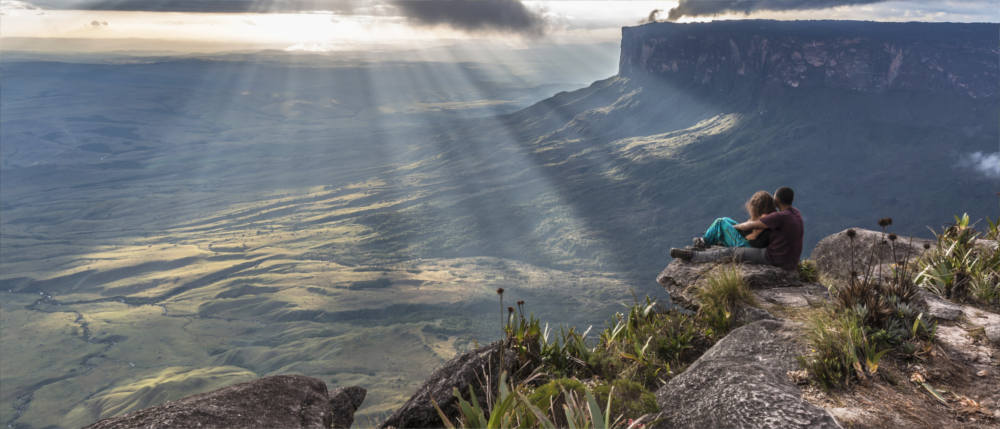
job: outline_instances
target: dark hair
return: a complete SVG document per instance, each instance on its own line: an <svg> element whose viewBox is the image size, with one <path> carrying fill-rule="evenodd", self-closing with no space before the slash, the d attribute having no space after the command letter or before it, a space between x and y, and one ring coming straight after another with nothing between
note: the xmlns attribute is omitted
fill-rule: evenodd
<svg viewBox="0 0 1000 429"><path fill-rule="evenodd" d="M775 191L774 197L777 201L783 205L787 206L791 206L794 199L794 192L791 188L787 187L782 187Z"/></svg>
<svg viewBox="0 0 1000 429"><path fill-rule="evenodd" d="M759 217L777 211L771 194L765 191L758 191L752 195L750 199L746 202L745 207L748 213L752 217Z"/></svg>

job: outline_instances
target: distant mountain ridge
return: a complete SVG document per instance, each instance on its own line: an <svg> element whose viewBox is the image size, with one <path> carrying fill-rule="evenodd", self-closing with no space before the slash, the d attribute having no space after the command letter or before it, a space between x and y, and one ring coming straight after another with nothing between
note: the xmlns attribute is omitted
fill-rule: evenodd
<svg viewBox="0 0 1000 429"><path fill-rule="evenodd" d="M757 86L773 88L824 87L871 93L903 91L950 93L977 98L997 97L1000 78L998 71L998 24L910 23L887 23L840 21L782 21L737 20L698 24L655 23L623 29L619 76L632 78L655 77L677 84L707 86L719 91L732 90L742 86Z"/></svg>

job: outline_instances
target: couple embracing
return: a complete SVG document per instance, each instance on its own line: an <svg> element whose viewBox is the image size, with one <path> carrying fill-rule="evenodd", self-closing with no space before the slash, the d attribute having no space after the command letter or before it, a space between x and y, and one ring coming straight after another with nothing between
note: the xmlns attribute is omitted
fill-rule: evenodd
<svg viewBox="0 0 1000 429"><path fill-rule="evenodd" d="M730 260L746 263L772 265L788 270L797 270L802 249L803 225L801 214L793 205L794 193L791 188L781 187L772 195L764 191L757 191L745 205L751 219L741 224L730 218L720 218L715 220L702 237L694 238L693 249L671 248L670 257L697 263Z"/></svg>

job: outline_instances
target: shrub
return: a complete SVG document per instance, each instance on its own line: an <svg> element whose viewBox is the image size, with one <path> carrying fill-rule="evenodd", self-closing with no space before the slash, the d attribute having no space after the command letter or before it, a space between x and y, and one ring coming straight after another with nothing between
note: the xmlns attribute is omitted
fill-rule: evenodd
<svg viewBox="0 0 1000 429"><path fill-rule="evenodd" d="M516 352L518 359L516 367L521 368L511 378L516 381L527 379L533 374L543 374L545 378L598 378L602 380L630 379L649 389L655 389L711 346L714 336L721 331L712 327L700 316L674 310L668 311L647 297L644 303L637 303L629 307L627 312L616 313L606 329L598 335L596 344L588 347L587 340L589 329L581 334L574 329L560 329L558 333L551 332L548 326L541 327L539 320L532 316L524 317L517 313L505 329L507 347ZM718 292L715 299L722 303L732 297ZM723 304L713 304L724 306L727 324L731 310Z"/></svg>
<svg viewBox="0 0 1000 429"><path fill-rule="evenodd" d="M936 294L953 300L966 301L989 307L1000 308L1000 249L994 246L976 244L981 239L996 239L1000 233L997 223L987 218L988 227L985 233L978 233L969 222L969 218L967 214L961 217L955 216L955 224L945 228L940 234L935 233L936 243L920 260L921 269L917 277L917 282L922 287Z"/></svg>
<svg viewBox="0 0 1000 429"><path fill-rule="evenodd" d="M566 401L566 396L567 392L573 392L578 395L582 395L587 390L585 385L577 379L569 378L558 378L536 388L528 397L531 404L543 410L550 409L559 410Z"/></svg>
<svg viewBox="0 0 1000 429"><path fill-rule="evenodd" d="M470 400L466 400L456 389L454 394L458 401L459 416L457 422L452 422L434 401L434 405L445 426L450 429L460 428L483 428L494 429L532 427L545 428L568 427L584 429L597 428L615 429L624 427L622 419L611 419L612 399L604 402L600 405L592 392L578 380L572 379L555 380L530 393L527 384L508 385L506 374L501 374L499 392L488 413L480 406L474 392L470 389ZM549 404L546 409L536 405L536 401L543 402L547 399ZM617 396L612 388L609 396L613 398ZM629 428L638 426L636 421Z"/></svg>
<svg viewBox="0 0 1000 429"><path fill-rule="evenodd" d="M655 395L640 384L630 380L618 379L611 382L607 382L596 386L593 390L599 404L608 403L609 395L611 400L611 420L628 419L637 419L643 415L656 412L658 408Z"/></svg>

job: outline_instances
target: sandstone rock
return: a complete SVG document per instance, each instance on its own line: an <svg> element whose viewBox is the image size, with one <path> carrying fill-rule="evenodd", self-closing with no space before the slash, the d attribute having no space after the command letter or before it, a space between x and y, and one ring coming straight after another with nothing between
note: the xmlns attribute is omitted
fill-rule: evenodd
<svg viewBox="0 0 1000 429"><path fill-rule="evenodd" d="M923 243L935 243L931 240L901 236L891 243L882 232L856 228L852 228L856 233L856 237L852 241L847 235L846 230L833 234L822 239L816 246L811 255L817 266L818 271L825 277L833 280L846 281L850 276L852 269L860 273L868 266L869 261L874 260L876 264L880 264L883 275L891 275L889 264L902 261L919 256L924 252ZM854 261L852 266L852 257Z"/></svg>
<svg viewBox="0 0 1000 429"><path fill-rule="evenodd" d="M957 326L938 325L934 340L948 350L951 357L959 357L968 362L987 365L991 363L993 352L990 347L981 344L977 344L965 329Z"/></svg>
<svg viewBox="0 0 1000 429"><path fill-rule="evenodd" d="M799 286L782 288L764 289L753 291L760 302L778 305L783 307L800 308L809 306L820 305L829 300L829 292L827 288L820 284L810 283Z"/></svg>
<svg viewBox="0 0 1000 429"><path fill-rule="evenodd" d="M963 315L963 311L962 306L946 300L926 291L922 291L919 296L923 301L927 308L928 315L934 318L939 319L952 321L956 320Z"/></svg>
<svg viewBox="0 0 1000 429"><path fill-rule="evenodd" d="M692 263L674 259L657 277L657 282L665 287L674 303L690 309L697 308L695 292L713 270L725 264L719 263ZM797 272L790 272L774 266L763 265L741 264L739 269L744 282L752 289L786 287L796 286L801 283Z"/></svg>
<svg viewBox="0 0 1000 429"><path fill-rule="evenodd" d="M360 407L364 400L367 393L365 389L357 386L352 386L338 389L330 393L329 403L332 415L331 428L335 429L342 428L346 429L352 426L354 419L354 412Z"/></svg>
<svg viewBox="0 0 1000 429"><path fill-rule="evenodd" d="M499 372L501 343L497 342L455 357L434 372L408 401L398 409L382 424L379 428L416 428L443 427L444 425L433 405L432 400L451 418L457 415L457 400L452 393L456 387L467 400L470 386L476 391L476 395L484 409L486 409L486 396L482 390L485 374L491 374L492 383L496 383ZM510 374L514 368L516 358L515 353L505 349L504 360L504 369Z"/></svg>
<svg viewBox="0 0 1000 429"><path fill-rule="evenodd" d="M348 428L353 421L353 415L365 397L366 391L359 387L350 387L338 390L330 395L324 382L313 378L297 375L278 375L233 385L211 392L194 395L117 417L102 419L85 429L171 428L309 428L324 429L332 427Z"/></svg>
<svg viewBox="0 0 1000 429"><path fill-rule="evenodd" d="M985 327L985 334L988 340L997 345L1000 345L1000 325L990 325Z"/></svg>
<svg viewBox="0 0 1000 429"><path fill-rule="evenodd" d="M798 335L786 322L766 320L752 323L735 330L716 344L685 371L673 379L657 392L657 401L662 410L656 417L656 428L708 428L731 427L762 428L840 428L830 413L803 400L800 392L787 375L788 371L797 370L796 357L805 352L793 339Z"/></svg>
<svg viewBox="0 0 1000 429"><path fill-rule="evenodd" d="M768 311L757 307L746 305L739 305L733 312L733 320L736 326L740 326L762 320L775 320L776 318Z"/></svg>

